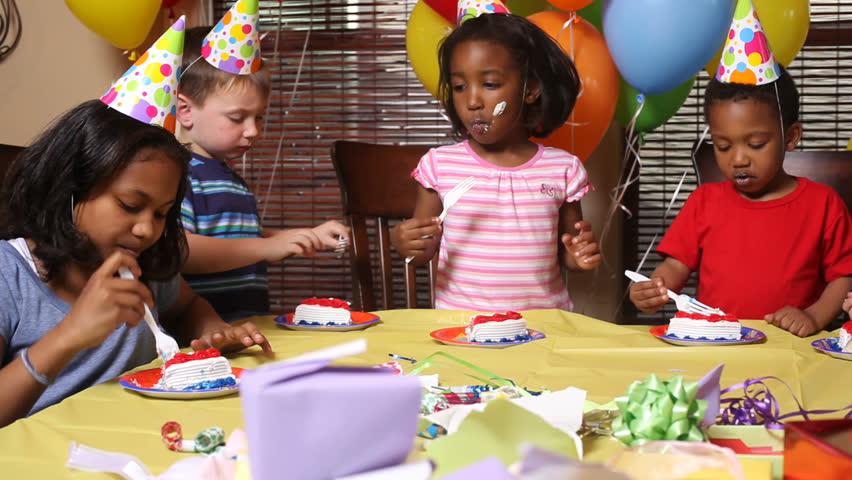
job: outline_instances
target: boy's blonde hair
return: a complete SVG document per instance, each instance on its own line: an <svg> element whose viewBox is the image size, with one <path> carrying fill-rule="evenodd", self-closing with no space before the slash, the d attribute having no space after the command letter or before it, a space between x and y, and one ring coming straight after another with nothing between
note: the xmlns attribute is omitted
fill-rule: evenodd
<svg viewBox="0 0 852 480"><path fill-rule="evenodd" d="M246 75L233 74L219 69L213 66L201 57L201 47L205 37L214 28L210 26L202 26L188 29L185 34L185 44L183 58L182 71L179 84L179 93L184 95L194 102L200 105L204 104L209 95L220 89L227 90L234 88L242 89L252 86L260 90L266 98L271 93L271 76L262 61L259 71Z"/></svg>

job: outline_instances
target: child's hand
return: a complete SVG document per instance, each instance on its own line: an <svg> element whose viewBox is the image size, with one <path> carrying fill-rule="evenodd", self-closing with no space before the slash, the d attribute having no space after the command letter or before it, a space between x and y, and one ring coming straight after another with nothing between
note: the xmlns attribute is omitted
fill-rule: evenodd
<svg viewBox="0 0 852 480"><path fill-rule="evenodd" d="M246 322L238 326L226 325L213 331L207 332L198 339L192 340L190 345L193 350L201 350L212 347L218 349L224 353L239 351L254 345L259 345L267 355L272 355L272 348L268 341L256 326L251 322Z"/></svg>
<svg viewBox="0 0 852 480"><path fill-rule="evenodd" d="M667 303L669 299L663 279L658 277L652 277L650 281L634 282L629 289L629 296L632 303L641 311L645 313L655 313Z"/></svg>
<svg viewBox="0 0 852 480"><path fill-rule="evenodd" d="M573 227L578 230L578 235L562 234L561 241L566 250L566 263L569 267L573 266L581 270L591 270L601 263L601 258L599 245L596 241L589 222L583 220L576 223Z"/></svg>
<svg viewBox="0 0 852 480"><path fill-rule="evenodd" d="M846 313L850 315L850 319L852 319L852 306L852 292L848 292L846 298L843 302L842 307L843 311L848 312Z"/></svg>
<svg viewBox="0 0 852 480"><path fill-rule="evenodd" d="M765 315L764 319L766 322L788 331L800 337L805 337L814 334L820 329L815 318L805 311L789 305L783 307L776 312Z"/></svg>
<svg viewBox="0 0 852 480"><path fill-rule="evenodd" d="M303 228L276 231L272 236L266 238L269 248L265 256L265 260L269 262L274 262L286 257L293 255L299 255L307 257L313 256L317 250L323 248L323 242L313 229Z"/></svg>
<svg viewBox="0 0 852 480"><path fill-rule="evenodd" d="M426 217L424 218L414 218L403 221L393 229L392 236L392 243L400 254L404 257L416 257L425 253L437 241L438 235L441 231L440 222L437 217Z"/></svg>
<svg viewBox="0 0 852 480"><path fill-rule="evenodd" d="M141 274L138 264L132 257L124 253L117 252L111 255L90 277L72 308L60 324L65 332L64 338L76 349L95 347L123 323L133 328L142 320L144 313L144 304L153 305L153 298L149 289L141 282L137 280L122 279L114 276L120 267L125 266L138 278Z"/></svg>
<svg viewBox="0 0 852 480"><path fill-rule="evenodd" d="M312 229L319 239L323 246L329 249L337 248L339 245L339 241L338 237L342 237L347 243L349 240L350 228L334 220L330 220Z"/></svg>

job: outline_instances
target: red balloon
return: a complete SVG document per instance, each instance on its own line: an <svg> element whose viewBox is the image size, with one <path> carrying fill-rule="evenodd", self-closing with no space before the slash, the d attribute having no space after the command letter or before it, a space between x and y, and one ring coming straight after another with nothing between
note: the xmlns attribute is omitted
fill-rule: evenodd
<svg viewBox="0 0 852 480"><path fill-rule="evenodd" d="M589 5L593 0L548 0L550 4L557 8L561 10L568 11L572 11L579 10Z"/></svg>
<svg viewBox="0 0 852 480"><path fill-rule="evenodd" d="M424 0L425 3L442 16L449 21L452 25L456 25L458 12L457 13L458 3L456 0Z"/></svg>
<svg viewBox="0 0 852 480"><path fill-rule="evenodd" d="M581 17L569 28L573 28L573 50L571 43L572 34L567 28L563 30L563 25L571 18L571 14L559 11L543 11L526 17L558 41L563 50L572 57L583 85L583 89L568 120L569 124L562 125L544 139L534 139L545 145L559 148L575 155L585 162L596 148L609 127L614 114L619 93L619 78L617 69L608 50L603 35L590 23Z"/></svg>

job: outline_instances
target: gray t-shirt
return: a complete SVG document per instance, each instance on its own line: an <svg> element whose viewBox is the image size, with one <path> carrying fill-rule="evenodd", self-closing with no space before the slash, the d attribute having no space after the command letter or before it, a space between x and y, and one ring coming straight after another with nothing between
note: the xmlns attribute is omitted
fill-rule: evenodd
<svg viewBox="0 0 852 480"><path fill-rule="evenodd" d="M21 349L29 347L54 327L70 312L71 306L55 294L37 275L15 248L6 241L0 241L0 336L5 345L5 351L0 366L5 366L18 356ZM149 362L156 358L155 342L151 331L141 322L136 327L130 328L123 324L97 346L80 352L71 360L41 396L30 411L30 415L84 389L101 382L112 379L131 369ZM171 281L149 283L156 305L151 309L155 318L174 303L179 292L179 276L175 276Z"/></svg>

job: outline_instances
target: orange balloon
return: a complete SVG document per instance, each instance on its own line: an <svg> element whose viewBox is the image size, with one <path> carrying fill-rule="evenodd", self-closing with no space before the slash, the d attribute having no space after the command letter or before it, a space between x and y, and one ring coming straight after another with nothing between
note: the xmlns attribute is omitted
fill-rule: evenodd
<svg viewBox="0 0 852 480"><path fill-rule="evenodd" d="M596 148L606 132L613 118L619 93L619 75L605 42L603 35L589 22L581 18L562 30L563 26L572 14L558 11L542 11L526 17L556 40L566 53L573 59L582 83L582 89L573 111L566 124L557 129L544 139L538 139L542 144L563 149L575 155L584 162Z"/></svg>
<svg viewBox="0 0 852 480"><path fill-rule="evenodd" d="M547 0L550 4L559 9L567 11L573 11L581 9L589 5L593 0Z"/></svg>

